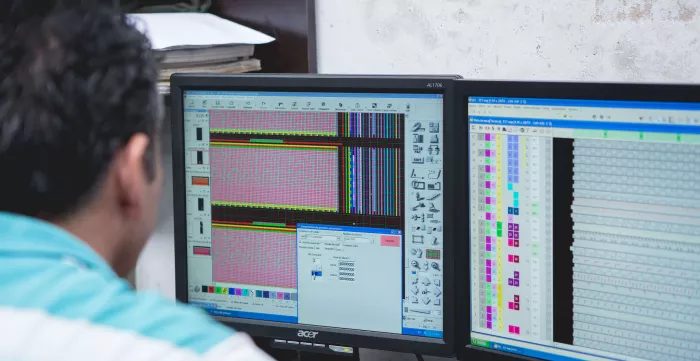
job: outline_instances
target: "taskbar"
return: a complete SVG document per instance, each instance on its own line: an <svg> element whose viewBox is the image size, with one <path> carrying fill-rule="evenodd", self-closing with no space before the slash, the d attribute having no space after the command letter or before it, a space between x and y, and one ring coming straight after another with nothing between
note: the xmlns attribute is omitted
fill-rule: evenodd
<svg viewBox="0 0 700 361"><path fill-rule="evenodd" d="M562 349L555 347L536 344L532 343L533 347L537 347L553 349L553 351L538 350L533 348L524 347L511 344L472 337L470 343L473 346L511 354L529 358L539 359L551 361L586 361L591 359L591 357L600 360L625 361L623 359L592 354L571 350ZM569 353L580 354L580 357L562 355L564 352ZM531 342L519 341L520 342L530 343Z"/></svg>
<svg viewBox="0 0 700 361"><path fill-rule="evenodd" d="M220 317L239 318L253 320L270 321L295 324L299 324L297 316L290 316L241 311L218 309L215 304L199 302L191 302L190 304L201 308L210 315ZM443 339L443 332L434 330L426 330L410 328L402 328L402 335L416 336Z"/></svg>

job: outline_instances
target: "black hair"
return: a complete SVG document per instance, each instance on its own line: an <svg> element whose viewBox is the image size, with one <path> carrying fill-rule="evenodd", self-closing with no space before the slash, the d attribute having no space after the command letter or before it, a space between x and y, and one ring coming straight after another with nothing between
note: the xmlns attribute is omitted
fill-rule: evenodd
<svg viewBox="0 0 700 361"><path fill-rule="evenodd" d="M147 38L136 29L127 17L113 7L96 4L86 5L81 1L59 1L47 6L40 5L45 1L24 1L24 5L10 6L6 16L0 18L0 210L47 219L63 217L80 208L98 188L117 151L135 134L142 133L150 137L152 145L161 120L161 102L157 90L157 61ZM151 145L144 163L150 178L154 173L154 149Z"/></svg>

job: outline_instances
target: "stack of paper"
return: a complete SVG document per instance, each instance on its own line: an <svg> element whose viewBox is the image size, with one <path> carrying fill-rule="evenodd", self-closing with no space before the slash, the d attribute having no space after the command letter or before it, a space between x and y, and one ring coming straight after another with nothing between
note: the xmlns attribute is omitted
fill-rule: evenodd
<svg viewBox="0 0 700 361"><path fill-rule="evenodd" d="M154 49L162 53L163 60L160 78L160 86L161 92L169 92L169 79L172 74L182 72L227 74L257 71L261 70L261 65L258 59L253 58L254 46L271 42L273 38L254 30L211 14L201 13L158 13L156 14L131 14L130 17L136 27L148 36Z"/></svg>

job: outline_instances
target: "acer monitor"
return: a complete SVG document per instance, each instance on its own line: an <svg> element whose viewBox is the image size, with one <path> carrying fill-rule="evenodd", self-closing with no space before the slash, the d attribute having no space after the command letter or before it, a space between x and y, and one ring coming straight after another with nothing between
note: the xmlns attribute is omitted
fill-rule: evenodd
<svg viewBox="0 0 700 361"><path fill-rule="evenodd" d="M176 75L172 77L173 159L176 254L176 291L178 300L199 306L219 320L251 335L271 337L275 346L330 353L343 353L361 347L440 355L453 354L453 226L452 219L454 171L451 166L455 132L453 128L452 78L283 75Z"/></svg>
<svg viewBox="0 0 700 361"><path fill-rule="evenodd" d="M462 360L484 357L495 360L518 358L556 360L700 360L700 139L700 87L688 85L651 85L464 81L458 85L462 106L461 132L467 136L462 160L469 182L459 186L466 199L464 232L470 235L458 263L459 272L465 276L459 291L469 303L459 324Z"/></svg>

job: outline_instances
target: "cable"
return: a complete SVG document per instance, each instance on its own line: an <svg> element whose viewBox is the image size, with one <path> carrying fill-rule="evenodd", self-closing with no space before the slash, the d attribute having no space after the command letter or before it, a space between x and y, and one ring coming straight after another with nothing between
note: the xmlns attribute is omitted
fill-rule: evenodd
<svg viewBox="0 0 700 361"><path fill-rule="evenodd" d="M422 355L417 353L415 355L417 359L417 361L424 361L424 359Z"/></svg>

